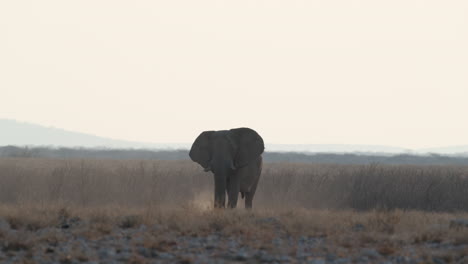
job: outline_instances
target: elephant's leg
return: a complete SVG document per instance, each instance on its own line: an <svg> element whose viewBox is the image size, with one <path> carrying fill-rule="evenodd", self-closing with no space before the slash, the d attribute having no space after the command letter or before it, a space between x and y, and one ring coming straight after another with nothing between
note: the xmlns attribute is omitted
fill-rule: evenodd
<svg viewBox="0 0 468 264"><path fill-rule="evenodd" d="M216 175L214 176L215 184L215 189L214 193L215 195L214 200L215 198L214 207L217 208L224 208L225 206L225 199L226 193L225 195L227 181L226 183L226 177L222 176L218 176Z"/></svg>
<svg viewBox="0 0 468 264"><path fill-rule="evenodd" d="M252 204L254 196L256 191L258 180L257 180L252 187L250 191L245 193L245 207L246 209L250 209L252 208Z"/></svg>
<svg viewBox="0 0 468 264"><path fill-rule="evenodd" d="M251 209L252 207L253 200L257 187L261 173L262 169L262 161L261 156L257 164L257 168L258 168L255 174L256 176L254 180L253 184L250 190L250 191L245 194L245 208L247 209Z"/></svg>
<svg viewBox="0 0 468 264"><path fill-rule="evenodd" d="M232 175L234 176L230 177L228 186L227 190L228 196L228 206L231 208L236 208L238 199L238 195L240 190L240 180L238 176L236 175Z"/></svg>

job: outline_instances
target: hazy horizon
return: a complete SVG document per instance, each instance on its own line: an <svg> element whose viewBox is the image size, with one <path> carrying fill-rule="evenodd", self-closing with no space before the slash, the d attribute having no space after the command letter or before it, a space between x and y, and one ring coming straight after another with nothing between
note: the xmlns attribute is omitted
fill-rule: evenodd
<svg viewBox="0 0 468 264"><path fill-rule="evenodd" d="M191 146L192 142L165 142L167 143L155 142L127 141L122 139L107 137L104 135L95 135L83 133L79 131L72 131L54 127L47 127L36 124L7 119L0 119L0 131L2 131L2 137L0 137L0 147L5 146L31 147L74 148L109 149L136 149L159 150L188 150ZM466 156L468 153L468 145L462 145L415 149L404 148L396 146L382 145L337 144L277 144L266 142L266 152L273 152L326 153L362 153L383 155L388 154L426 154L459 155Z"/></svg>
<svg viewBox="0 0 468 264"><path fill-rule="evenodd" d="M141 1L135 2L100 0L66 1L5 1L0 4L0 69L0 117L128 141L168 143L192 142L201 131L246 127L256 129L269 144L332 144L392 146L413 149L468 145L468 123L464 121L468 108L466 101L468 97L468 2L459 0L450 2L413 0L381 1L254 1Z"/></svg>

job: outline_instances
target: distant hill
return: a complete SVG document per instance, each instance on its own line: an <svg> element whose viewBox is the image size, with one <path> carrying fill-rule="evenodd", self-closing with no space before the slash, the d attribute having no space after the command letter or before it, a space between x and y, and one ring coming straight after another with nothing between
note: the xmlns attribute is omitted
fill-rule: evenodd
<svg viewBox="0 0 468 264"><path fill-rule="evenodd" d="M6 119L0 119L0 146L40 146L63 147L106 148L114 148L123 149L127 148L146 149L189 149L192 143L150 143L129 141L114 139L88 134L70 131L53 127L49 127ZM398 147L371 145L351 145L329 144L269 144L266 141L266 151L273 152L293 152L316 153L356 153L368 155L409 154L422 154L426 153L443 154L462 154L468 156L468 146L457 146L442 148L432 148L417 150L412 150Z"/></svg>
<svg viewBox="0 0 468 264"><path fill-rule="evenodd" d="M21 146L48 146L71 147L95 147L118 148L164 148L171 147L167 144L154 144L121 140L113 139L82 133L69 131L57 128L38 125L29 123L25 123L12 120L0 119L0 146L12 145ZM172 146L177 147L177 145L173 145Z"/></svg>

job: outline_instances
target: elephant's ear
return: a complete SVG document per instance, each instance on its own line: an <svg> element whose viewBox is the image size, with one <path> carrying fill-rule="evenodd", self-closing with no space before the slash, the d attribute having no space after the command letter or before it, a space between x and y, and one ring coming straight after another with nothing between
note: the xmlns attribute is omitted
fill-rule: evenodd
<svg viewBox="0 0 468 264"><path fill-rule="evenodd" d="M231 136L237 143L237 153L235 159L235 167L242 167L255 160L263 153L264 149L264 144L263 140L259 134L255 131L249 128L238 128L230 130Z"/></svg>
<svg viewBox="0 0 468 264"><path fill-rule="evenodd" d="M197 137L193 144L189 153L190 158L195 162L199 163L203 168L208 169L209 167L209 163L211 159L211 138L213 134L216 131L204 131Z"/></svg>

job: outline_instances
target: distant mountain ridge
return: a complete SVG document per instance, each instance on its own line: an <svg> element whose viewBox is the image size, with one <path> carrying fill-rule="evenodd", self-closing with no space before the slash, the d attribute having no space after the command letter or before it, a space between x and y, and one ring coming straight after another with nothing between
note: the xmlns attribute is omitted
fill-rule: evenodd
<svg viewBox="0 0 468 264"><path fill-rule="evenodd" d="M73 147L99 147L122 148L141 148L148 147L148 144L139 142L111 139L94 135L70 131L52 127L47 127L35 124L28 123L5 119L0 119L0 146L10 145L25 146L50 146Z"/></svg>
<svg viewBox="0 0 468 264"><path fill-rule="evenodd" d="M14 145L17 146L42 146L65 147L106 148L126 148L149 149L189 149L192 143L152 143L138 142L114 139L82 133L56 128L6 119L0 119L0 146ZM266 150L280 152L301 152L324 153L350 153L355 152L369 154L395 154L399 153L416 154L432 153L439 154L461 154L468 155L468 145L438 148L429 148L417 150L412 150L398 147L371 145L351 145L329 144L270 144L266 143Z"/></svg>

